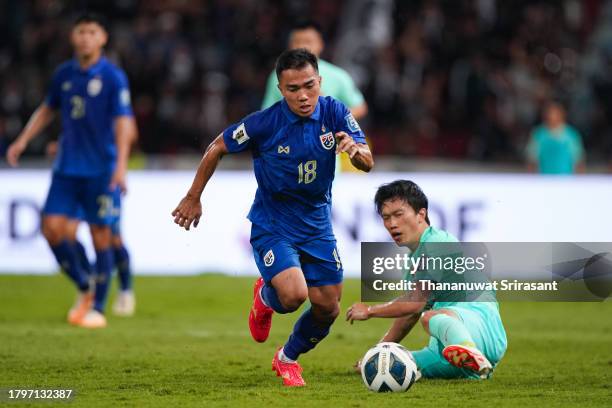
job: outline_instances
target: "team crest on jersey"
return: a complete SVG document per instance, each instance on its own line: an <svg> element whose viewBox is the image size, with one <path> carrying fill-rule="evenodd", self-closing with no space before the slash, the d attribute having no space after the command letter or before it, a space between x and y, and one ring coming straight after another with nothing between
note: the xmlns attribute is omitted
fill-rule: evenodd
<svg viewBox="0 0 612 408"><path fill-rule="evenodd" d="M88 94L93 97L98 95L100 92L102 88L102 82L100 78L96 77L95 77L88 82L87 89Z"/></svg>
<svg viewBox="0 0 612 408"><path fill-rule="evenodd" d="M61 87L63 91L69 91L71 89L72 85L70 81L67 81L63 82Z"/></svg>
<svg viewBox="0 0 612 408"><path fill-rule="evenodd" d="M350 112L349 114L345 116L345 120L348 128L351 132L357 132L361 131L360 127L356 120Z"/></svg>
<svg viewBox="0 0 612 408"><path fill-rule="evenodd" d="M244 143L250 139L250 138L247 133L246 130L244 123L242 123L233 131L232 138L234 140L240 145Z"/></svg>
<svg viewBox="0 0 612 408"><path fill-rule="evenodd" d="M325 149L329 150L334 147L335 141L335 139L332 132L329 132L319 136L321 143Z"/></svg>
<svg viewBox="0 0 612 408"><path fill-rule="evenodd" d="M274 262L275 261L275 257L273 252L271 248L265 255L264 258L264 263L266 267L270 267Z"/></svg>

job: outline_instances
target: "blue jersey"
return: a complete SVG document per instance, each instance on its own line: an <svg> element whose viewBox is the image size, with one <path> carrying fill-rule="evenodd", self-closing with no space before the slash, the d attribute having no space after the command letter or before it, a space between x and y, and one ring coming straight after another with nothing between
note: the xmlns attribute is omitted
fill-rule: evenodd
<svg viewBox="0 0 612 408"><path fill-rule="evenodd" d="M335 132L346 131L357 143L365 143L365 136L346 106L331 97L320 97L314 112L309 118L302 118L291 111L284 99L267 109L252 114L223 131L224 141L230 153L251 150L254 162L254 170L258 185L255 199L248 216L252 223L269 231L279 233L295 243L323 237L333 237L331 222L331 189L335 168Z"/></svg>
<svg viewBox="0 0 612 408"><path fill-rule="evenodd" d="M132 116L129 87L125 73L102 56L99 61L86 70L81 69L76 59L65 62L54 72L46 100L48 106L61 111L62 131L59 141L59 149L54 168L54 173L72 176L95 176L112 172L116 162L116 150L114 126L114 119L120 116Z"/></svg>

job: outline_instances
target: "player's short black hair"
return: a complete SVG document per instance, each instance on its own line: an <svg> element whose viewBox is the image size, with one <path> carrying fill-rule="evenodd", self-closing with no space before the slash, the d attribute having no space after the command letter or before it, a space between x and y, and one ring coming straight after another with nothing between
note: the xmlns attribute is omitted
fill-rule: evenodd
<svg viewBox="0 0 612 408"><path fill-rule="evenodd" d="M287 50L280 54L276 61L275 70L277 79L280 79L280 76L283 71L291 69L301 69L310 64L318 73L318 64L316 56L304 48L298 48L300 49Z"/></svg>
<svg viewBox="0 0 612 408"><path fill-rule="evenodd" d="M417 212L424 207L428 212L428 201L427 197L418 185L412 181L408 180L397 180L389 183L381 185L376 192L374 200L377 213L380 215L382 211L382 207L386 201L398 199L403 201L409 205ZM428 214L426 214L425 221L430 224Z"/></svg>
<svg viewBox="0 0 612 408"><path fill-rule="evenodd" d="M302 30L311 29L317 31L322 37L323 35L321 26L315 21L313 20L302 19L304 20L299 20L294 24L292 26L290 32Z"/></svg>
<svg viewBox="0 0 612 408"><path fill-rule="evenodd" d="M73 26L76 26L82 23L95 23L99 25L107 32L107 22L106 18L102 15L98 13L92 12L85 12L78 15L74 20Z"/></svg>

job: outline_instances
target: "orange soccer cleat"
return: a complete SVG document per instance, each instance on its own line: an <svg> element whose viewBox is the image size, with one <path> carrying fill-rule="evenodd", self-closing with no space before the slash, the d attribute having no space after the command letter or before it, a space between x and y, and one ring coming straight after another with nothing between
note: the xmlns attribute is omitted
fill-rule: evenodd
<svg viewBox="0 0 612 408"><path fill-rule="evenodd" d="M83 318L91 308L94 300L94 295L92 291L87 291L79 294L73 306L69 311L67 320L70 324L74 325L78 325Z"/></svg>
<svg viewBox="0 0 612 408"><path fill-rule="evenodd" d="M461 345L449 345L443 349L443 356L448 362L454 366L471 370L477 372L481 378L487 378L492 369L492 365L484 355L477 348Z"/></svg>
<svg viewBox="0 0 612 408"><path fill-rule="evenodd" d="M264 280L260 277L255 283L254 288L254 294L253 305L249 314L249 324L250 332L254 340L261 343L266 341L270 333L272 321L273 309L265 305L261 299L260 294L261 287L265 284Z"/></svg>
<svg viewBox="0 0 612 408"><path fill-rule="evenodd" d="M297 387L306 386L305 382L301 376L302 370L301 366L297 362L289 363L284 362L280 360L279 355L282 348L281 346L276 352L272 361L272 370L277 372L277 376L282 377L284 385L290 387Z"/></svg>

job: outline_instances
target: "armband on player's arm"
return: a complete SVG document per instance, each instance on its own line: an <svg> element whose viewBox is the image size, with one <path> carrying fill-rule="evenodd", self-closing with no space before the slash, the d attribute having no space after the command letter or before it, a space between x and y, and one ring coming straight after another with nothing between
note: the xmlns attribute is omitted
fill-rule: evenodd
<svg viewBox="0 0 612 408"><path fill-rule="evenodd" d="M191 187L186 195L197 198L199 200L205 187L215 170L219 162L224 155L229 153L224 141L223 134L219 134L215 139L207 148L201 160L199 165Z"/></svg>

